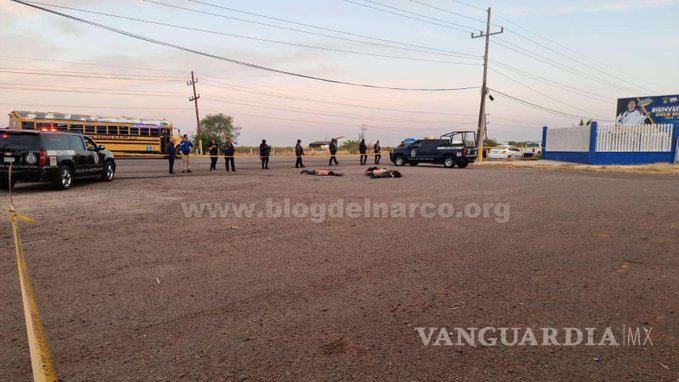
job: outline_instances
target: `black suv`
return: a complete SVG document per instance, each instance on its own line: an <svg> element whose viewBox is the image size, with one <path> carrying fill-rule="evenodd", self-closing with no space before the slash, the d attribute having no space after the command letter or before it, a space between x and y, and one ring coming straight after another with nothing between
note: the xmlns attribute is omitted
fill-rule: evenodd
<svg viewBox="0 0 679 382"><path fill-rule="evenodd" d="M461 168L466 168L468 164L476 161L478 150L476 146L476 133L472 131L457 131L443 135L437 139L420 139L406 145L404 144L394 149L390 154L390 159L395 165L400 166L407 164L415 166L419 163L433 163L442 164L448 168L454 167L456 165Z"/></svg>
<svg viewBox="0 0 679 382"><path fill-rule="evenodd" d="M10 163L12 163L12 184L17 181L36 182L51 182L61 189L67 189L71 187L73 179L94 176L100 177L104 181L112 181L115 175L116 165L113 154L102 146L98 146L91 138L78 134L61 132L14 130L0 130L0 187L7 190L8 184L8 172Z"/></svg>

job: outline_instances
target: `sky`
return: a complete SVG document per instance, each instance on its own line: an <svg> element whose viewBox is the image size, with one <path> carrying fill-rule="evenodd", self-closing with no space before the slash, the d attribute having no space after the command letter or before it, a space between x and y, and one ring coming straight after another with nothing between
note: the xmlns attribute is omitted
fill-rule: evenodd
<svg viewBox="0 0 679 382"><path fill-rule="evenodd" d="M185 132L195 132L195 114L187 81L192 70L197 74L200 115L219 112L233 116L241 131L239 144L254 145L264 138L275 145L293 145L298 138L306 142L334 137L356 138L365 124L367 140L394 146L405 137L436 136L454 130L475 130L478 120L484 40L471 38L470 31L485 28L486 7L493 7L492 32L504 27L504 33L491 36L488 86L494 100L487 103L488 136L500 140L539 140L543 126L560 127L576 125L583 116L603 121L615 119L616 98L679 93L679 0L524 1L384 0L326 0L322 1L224 0L42 0L48 4L147 20L143 22L68 9L52 9L129 32L209 54L280 70L347 82L409 88L475 88L451 91L402 91L349 86L274 73L139 40L40 11L6 0L0 0L0 108L6 115L13 110L52 111L168 120Z"/></svg>

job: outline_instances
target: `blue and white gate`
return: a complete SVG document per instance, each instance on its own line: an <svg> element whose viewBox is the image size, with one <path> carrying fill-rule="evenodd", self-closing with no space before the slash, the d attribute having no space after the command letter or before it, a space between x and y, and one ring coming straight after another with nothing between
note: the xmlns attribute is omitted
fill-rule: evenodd
<svg viewBox="0 0 679 382"><path fill-rule="evenodd" d="M639 125L599 124L594 122L589 126L552 129L547 127L543 127L543 158L548 159L593 164L644 164L665 162L670 163L677 163L679 126L670 124Z"/></svg>

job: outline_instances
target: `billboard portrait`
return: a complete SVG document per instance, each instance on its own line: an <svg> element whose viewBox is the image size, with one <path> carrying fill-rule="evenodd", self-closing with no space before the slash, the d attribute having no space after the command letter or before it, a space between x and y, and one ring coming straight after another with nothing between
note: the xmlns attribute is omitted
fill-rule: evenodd
<svg viewBox="0 0 679 382"><path fill-rule="evenodd" d="M679 95L667 95L665 96L655 96L627 98L618 99L617 103L616 122L624 125L641 124L666 124L679 123Z"/></svg>

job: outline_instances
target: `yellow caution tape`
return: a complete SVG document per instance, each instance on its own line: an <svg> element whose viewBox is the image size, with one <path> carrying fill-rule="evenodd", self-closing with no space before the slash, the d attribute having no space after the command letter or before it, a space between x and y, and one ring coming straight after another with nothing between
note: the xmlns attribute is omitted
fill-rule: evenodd
<svg viewBox="0 0 679 382"><path fill-rule="evenodd" d="M17 264L18 268L27 333L34 381L38 382L57 381L58 379L53 363L50 348L45 335L44 330L27 267L19 229L19 222L22 221L33 224L37 221L31 218L16 212L10 201L9 212L17 258Z"/></svg>

